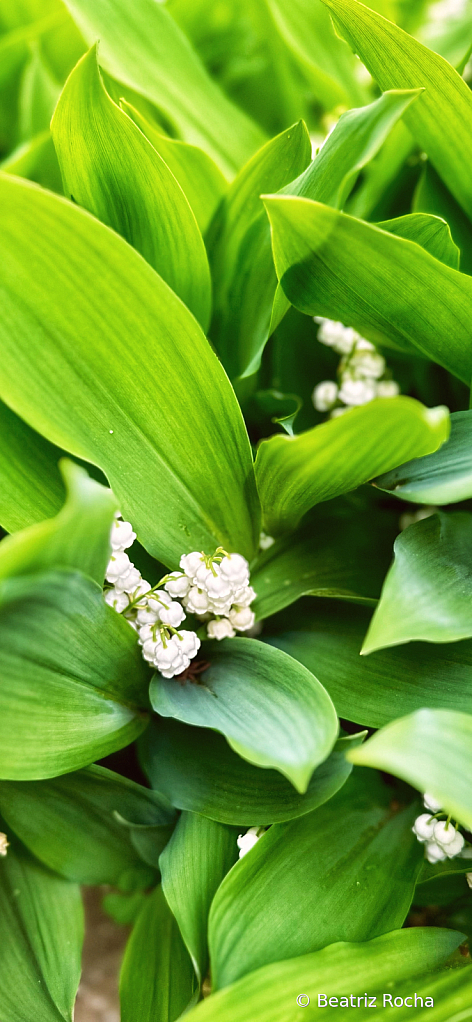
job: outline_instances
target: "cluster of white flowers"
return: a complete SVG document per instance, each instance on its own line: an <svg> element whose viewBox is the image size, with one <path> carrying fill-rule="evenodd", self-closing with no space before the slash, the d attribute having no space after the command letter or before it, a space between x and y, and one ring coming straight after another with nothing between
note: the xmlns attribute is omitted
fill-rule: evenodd
<svg viewBox="0 0 472 1022"><path fill-rule="evenodd" d="M7 850L9 846L9 843L7 839L7 835L0 831L0 856L4 858L7 854Z"/></svg>
<svg viewBox="0 0 472 1022"><path fill-rule="evenodd" d="M400 391L398 384L389 377L384 357L378 352L374 344L364 338L351 327L345 327L342 323L315 316L315 322L319 324L318 340L342 356L338 369L338 383L330 380L324 381L315 387L312 397L314 407L321 412L331 411L331 418L341 415L353 407L367 403L376 398L389 398L397 396Z"/></svg>
<svg viewBox="0 0 472 1022"><path fill-rule="evenodd" d="M244 834L240 834L237 839L237 843L239 850L239 857L240 859L251 850L265 831L266 827L252 827Z"/></svg>
<svg viewBox="0 0 472 1022"><path fill-rule="evenodd" d="M106 580L113 585L104 594L106 602L126 619L138 633L138 641L142 648L143 657L167 678L182 674L190 665L202 644L196 632L179 628L189 611L206 624L208 638L231 638L238 632L246 632L254 628L255 614L249 607L257 595L249 583L249 566L245 558L236 553L229 554L220 547L210 557L201 552L192 552L181 557L179 570L167 574L153 587L143 578L126 553L136 538L132 526L117 514L111 532L112 553L106 572Z"/></svg>
<svg viewBox="0 0 472 1022"><path fill-rule="evenodd" d="M424 794L424 805L429 812L421 814L415 821L412 829L418 840L425 845L425 851L428 862L434 863L458 856L463 852L465 843L464 837L458 830L449 817L445 820L437 819L441 815L445 815L439 802L431 794Z"/></svg>

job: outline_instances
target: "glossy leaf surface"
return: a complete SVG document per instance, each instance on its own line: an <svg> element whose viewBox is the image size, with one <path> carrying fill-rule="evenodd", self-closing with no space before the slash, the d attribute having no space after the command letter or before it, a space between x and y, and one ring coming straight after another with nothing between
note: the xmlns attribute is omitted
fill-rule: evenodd
<svg viewBox="0 0 472 1022"><path fill-rule="evenodd" d="M373 480L375 485L403 499L417 503L436 505L454 503L472 497L472 411L453 412L450 420L451 432L447 441L437 452L420 459L414 459Z"/></svg>
<svg viewBox="0 0 472 1022"><path fill-rule="evenodd" d="M0 401L0 428L3 440L0 449L0 523L6 531L13 532L27 527L57 513L64 502L64 485L58 466L59 460L63 452L33 430L6 405Z"/></svg>

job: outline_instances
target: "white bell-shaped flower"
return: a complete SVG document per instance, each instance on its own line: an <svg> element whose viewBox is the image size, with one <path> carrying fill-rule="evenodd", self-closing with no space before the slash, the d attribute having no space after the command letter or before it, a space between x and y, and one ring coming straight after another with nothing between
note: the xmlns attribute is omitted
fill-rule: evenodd
<svg viewBox="0 0 472 1022"><path fill-rule="evenodd" d="M163 624L176 628L178 628L186 616L182 606L179 602L173 601L166 607L161 607L160 614L160 619Z"/></svg>
<svg viewBox="0 0 472 1022"><path fill-rule="evenodd" d="M239 631L245 631L252 628L255 620L255 615L253 611L251 611L249 607L244 607L240 608L234 607L229 614L229 619L234 628Z"/></svg>
<svg viewBox="0 0 472 1022"><path fill-rule="evenodd" d="M454 841L457 833L455 828L451 822L443 821L435 821L434 830L434 840L446 850L447 846L451 845Z"/></svg>
<svg viewBox="0 0 472 1022"><path fill-rule="evenodd" d="M385 380L383 381L378 381L376 387L376 396L379 398L392 398L398 396L400 392L400 388L397 382L393 380Z"/></svg>
<svg viewBox="0 0 472 1022"><path fill-rule="evenodd" d="M374 380L355 379L347 375L343 378L341 388L339 392L339 399L347 405L352 406L359 406L369 402L376 397L376 385Z"/></svg>
<svg viewBox="0 0 472 1022"><path fill-rule="evenodd" d="M336 402L338 395L338 385L333 381L327 380L319 383L314 389L312 395L312 401L314 406L317 411L324 412L330 410Z"/></svg>
<svg viewBox="0 0 472 1022"><path fill-rule="evenodd" d="M199 567L202 565L203 561L202 552L193 552L182 556L179 563L182 570L187 575L189 579L193 580Z"/></svg>
<svg viewBox="0 0 472 1022"><path fill-rule="evenodd" d="M434 840L434 830L436 822L431 816L430 814L421 814L415 821L412 830L415 834L420 842L430 841Z"/></svg>
<svg viewBox="0 0 472 1022"><path fill-rule="evenodd" d="M261 835L259 833L259 828L255 827L251 827L245 834L240 834L237 839L237 843L239 850L239 857L240 859L250 851L257 843Z"/></svg>
<svg viewBox="0 0 472 1022"><path fill-rule="evenodd" d="M106 603L118 613L120 613L126 609L129 605L129 599L127 594L119 592L114 587L105 592L104 597Z"/></svg>
<svg viewBox="0 0 472 1022"><path fill-rule="evenodd" d="M246 559L240 554L234 553L224 557L219 565L221 576L226 579L231 583L233 589L247 584L249 577L249 565Z"/></svg>
<svg viewBox="0 0 472 1022"><path fill-rule="evenodd" d="M441 847L434 842L428 842L425 847L426 857L427 861L431 863L437 863L435 862L445 861L447 857L445 853Z"/></svg>
<svg viewBox="0 0 472 1022"><path fill-rule="evenodd" d="M235 631L230 621L226 617L209 621L207 627L208 638L220 641L226 638L231 638L235 636Z"/></svg>
<svg viewBox="0 0 472 1022"><path fill-rule="evenodd" d="M349 366L357 375L368 378L377 379L381 377L385 371L386 365L385 360L382 355L376 352L361 350L356 346L356 350L350 360Z"/></svg>
<svg viewBox="0 0 472 1022"><path fill-rule="evenodd" d="M260 534L259 544L259 548L263 551L270 548L275 542L275 538L272 536L262 531Z"/></svg>
<svg viewBox="0 0 472 1022"><path fill-rule="evenodd" d="M142 582L141 575L138 569L131 565L130 569L116 581L115 585L117 590L131 594L135 592Z"/></svg>
<svg viewBox="0 0 472 1022"><path fill-rule="evenodd" d="M206 591L195 586L190 589L186 601L186 607L190 613L199 614L203 614L207 612L209 608L209 599L208 594Z"/></svg>
<svg viewBox="0 0 472 1022"><path fill-rule="evenodd" d="M442 808L442 804L436 799L431 794L425 793L423 797L424 804L426 808L431 810L434 813L439 812Z"/></svg>
<svg viewBox="0 0 472 1022"><path fill-rule="evenodd" d="M186 574L176 571L171 573L169 580L165 584L164 588L173 599L186 597L191 586L190 578Z"/></svg>
<svg viewBox="0 0 472 1022"><path fill-rule="evenodd" d="M214 598L209 600L208 611L216 616L223 617L228 615L232 605L233 599L232 595L231 595L223 599Z"/></svg>
<svg viewBox="0 0 472 1022"><path fill-rule="evenodd" d="M224 598L232 595L232 586L228 578L222 575L218 565L213 565L213 569L208 569L203 563L198 569L195 575L195 584L206 591L211 598Z"/></svg>
<svg viewBox="0 0 472 1022"><path fill-rule="evenodd" d="M201 642L196 633L190 630L182 630L179 632L180 636L180 642L181 652L192 660L196 655L201 645Z"/></svg>
<svg viewBox="0 0 472 1022"><path fill-rule="evenodd" d="M453 841L447 845L441 845L445 852L448 858L452 858L460 854L465 844L465 840L462 834L458 830Z"/></svg>
<svg viewBox="0 0 472 1022"><path fill-rule="evenodd" d="M250 605L256 597L257 594L251 586L247 585L242 587L234 592L233 597L233 603L239 607L246 607Z"/></svg>
<svg viewBox="0 0 472 1022"><path fill-rule="evenodd" d="M148 625L150 626L156 623L160 620L160 613L158 609L156 611L156 604L152 608L147 601L145 606L138 609L137 614L137 621L140 626Z"/></svg>
<svg viewBox="0 0 472 1022"><path fill-rule="evenodd" d="M123 521L115 520L112 526L110 539L111 541L112 549L118 551L123 551L131 546L136 538L136 533L133 531L132 526L129 522Z"/></svg>
<svg viewBox="0 0 472 1022"><path fill-rule="evenodd" d="M119 552L113 554L107 566L106 573L106 578L109 582L114 583L119 579L127 574L132 566L131 562L128 556L125 552Z"/></svg>

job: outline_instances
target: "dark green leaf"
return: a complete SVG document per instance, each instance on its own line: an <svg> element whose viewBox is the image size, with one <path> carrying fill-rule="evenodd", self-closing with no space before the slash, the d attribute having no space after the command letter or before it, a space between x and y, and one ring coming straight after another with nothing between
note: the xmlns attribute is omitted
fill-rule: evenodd
<svg viewBox="0 0 472 1022"><path fill-rule="evenodd" d="M25 528L57 513L64 502L64 485L58 466L62 451L33 430L6 405L0 401L0 429L2 440L0 447L0 523L9 533Z"/></svg>
<svg viewBox="0 0 472 1022"><path fill-rule="evenodd" d="M182 553L192 548L209 550L219 545L251 556L259 534L257 504L250 446L241 413L226 376L192 315L149 265L127 243L83 210L24 182L5 176L1 182L1 275L2 310L0 394L27 421L65 449L99 465L107 475L123 512L133 523L144 546L164 564L175 567Z"/></svg>
<svg viewBox="0 0 472 1022"><path fill-rule="evenodd" d="M78 573L59 571L36 576L5 580L0 586L0 777L24 781L44 778L75 770L130 743L146 726L146 691L148 672L137 645L135 634L125 620L105 604L99 586Z"/></svg>
<svg viewBox="0 0 472 1022"><path fill-rule="evenodd" d="M408 911L424 853L411 830L417 805L395 811L391 805L391 788L364 771L353 774L338 794L325 805L295 821L272 826L226 877L215 896L210 915L209 936L213 983L217 989L270 962L317 950L336 941L364 941L401 926Z"/></svg>
<svg viewBox="0 0 472 1022"><path fill-rule="evenodd" d="M338 727L337 718L331 700L316 678L296 661L253 639L236 638L218 643L207 642L202 654L210 660L210 667L202 674L200 684L188 682L181 685L155 674L149 690L153 708L162 716L173 717L194 725L213 728L223 733L234 750L241 756L257 766L274 767L287 777L299 792L305 792L314 769L327 758L335 741Z"/></svg>
<svg viewBox="0 0 472 1022"><path fill-rule="evenodd" d="M464 411L451 414L451 431L449 439L439 450L423 458L417 458L377 478L374 482L376 486L404 499L417 503L432 504L445 504L454 503L472 497L472 411Z"/></svg>

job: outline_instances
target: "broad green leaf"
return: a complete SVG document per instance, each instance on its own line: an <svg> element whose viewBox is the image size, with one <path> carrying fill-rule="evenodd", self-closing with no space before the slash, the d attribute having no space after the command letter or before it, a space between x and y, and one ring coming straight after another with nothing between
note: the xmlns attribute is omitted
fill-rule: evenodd
<svg viewBox="0 0 472 1022"><path fill-rule="evenodd" d="M131 520L144 547L166 565L175 567L184 550L223 547L252 557L259 530L257 504L250 446L239 406L222 368L192 315L149 265L126 242L81 209L31 185L5 176L0 182L1 278L2 309L0 397L50 440L104 469L125 517Z"/></svg>
<svg viewBox="0 0 472 1022"><path fill-rule="evenodd" d="M414 213L375 224L378 228L417 243L437 259L455 270L459 270L460 252L453 240L449 226L445 220L439 217L423 213Z"/></svg>
<svg viewBox="0 0 472 1022"><path fill-rule="evenodd" d="M99 766L92 766L85 769L46 781L0 781L0 811L7 824L35 856L52 870L68 879L85 884L111 884L119 887L121 882L143 888L153 882L153 873L140 859L131 841L130 830L117 820L116 813L139 824L159 825L171 833L173 811L160 796L121 776Z"/></svg>
<svg viewBox="0 0 472 1022"><path fill-rule="evenodd" d="M444 218L448 223L454 240L460 250L460 271L470 274L472 273L472 225L469 219L465 217L463 211L430 163L428 162L424 169L413 198L413 211L429 213Z"/></svg>
<svg viewBox="0 0 472 1022"><path fill-rule="evenodd" d="M381 476L374 480L374 485L404 500L425 504L440 505L458 502L472 497L472 411L453 412L450 419L451 430L450 437L442 447L432 454L422 458L416 458Z"/></svg>
<svg viewBox="0 0 472 1022"><path fill-rule="evenodd" d="M168 117L184 140L205 149L225 174L232 175L263 142L262 133L250 119L228 100L208 75L196 54L163 5L153 0L135 0L132 7L123 0L101 0L100 5L93 0L66 0L66 5L90 46L100 39L100 61L107 72L153 102Z"/></svg>
<svg viewBox="0 0 472 1022"><path fill-rule="evenodd" d="M242 826L267 825L292 819L313 810L333 796L347 780L351 768L344 756L349 742L362 740L364 734L338 739L331 754L313 773L306 792L301 795L279 771L254 766L236 754L221 735L213 730L188 726L176 720L153 718L140 743L141 761L153 787L163 793L177 808L201 814L217 822Z"/></svg>
<svg viewBox="0 0 472 1022"><path fill-rule="evenodd" d="M22 76L19 99L19 123L18 128L20 141L24 142L32 139L39 133L49 129L49 124L60 93L60 88L58 83L53 77L43 57L37 41L30 46L31 56Z"/></svg>
<svg viewBox="0 0 472 1022"><path fill-rule="evenodd" d="M12 174L16 176L23 177L35 182L43 187L62 195L63 193L61 174L50 130L39 133L31 140L20 145L11 152L0 164L0 170L4 173Z"/></svg>
<svg viewBox="0 0 472 1022"><path fill-rule="evenodd" d="M322 0L335 18L336 27L359 56L382 90L394 88L425 88L422 97L405 113L405 123L417 141L426 152L450 190L466 212L472 213L472 186L467 167L472 157L472 145L470 127L472 120L472 96L466 83L444 58L434 53L402 30L355 0Z"/></svg>
<svg viewBox="0 0 472 1022"><path fill-rule="evenodd" d="M412 641L449 642L472 637L472 622L470 612L472 593L472 515L466 512L446 514L440 512L410 526L399 535L394 545L394 562L388 573L361 652L366 654L378 649Z"/></svg>
<svg viewBox="0 0 472 1022"><path fill-rule="evenodd" d="M411 830L418 804L395 810L391 807L392 789L365 771L353 774L339 793L322 807L292 822L272 826L226 877L215 896L210 914L209 939L213 982L216 989L228 985L247 973L271 962L318 950L336 941L365 941L402 925L410 905L424 853Z"/></svg>
<svg viewBox="0 0 472 1022"><path fill-rule="evenodd" d="M472 768L472 715L448 710L422 709L410 715L394 721L376 733L361 747L353 749L347 753L349 759L354 763L387 771L406 780L421 791L431 793L452 816L468 829L472 828L472 796L470 784L470 772Z"/></svg>
<svg viewBox="0 0 472 1022"><path fill-rule="evenodd" d="M193 963L199 982L203 983L208 969L207 931L209 910L217 888L238 858L237 830L192 812L184 812L180 817L175 830L159 861L162 877L162 888L167 902L179 926L180 931Z"/></svg>
<svg viewBox="0 0 472 1022"><path fill-rule="evenodd" d="M123 236L154 268L194 314L205 331L210 317L211 291L210 271L204 243L194 215L178 182L167 165L132 119L115 104L106 91L98 69L95 46L81 60L68 79L55 111L51 127L63 179L65 194Z"/></svg>
<svg viewBox="0 0 472 1022"><path fill-rule="evenodd" d="M449 877L453 876L461 879L461 875L471 871L471 864L470 859L461 856L453 859L449 859L434 864L425 861L421 872L418 879L418 884L422 885L427 883L428 886L419 893L416 890L415 899L415 903L420 895L422 899L431 893L435 894L439 886L431 882L435 880L439 881L444 877ZM448 903L453 899L449 898L445 903ZM462 886L462 891L464 894L464 889ZM433 897L432 902L436 900Z"/></svg>
<svg viewBox="0 0 472 1022"><path fill-rule="evenodd" d="M396 718L425 706L472 712L472 640L448 644L413 643L372 653L367 658L359 655L369 622L369 611L364 608L332 601L316 600L297 604L267 624L264 639L301 662L318 677L329 692L339 716L365 726L377 728Z"/></svg>
<svg viewBox="0 0 472 1022"><path fill-rule="evenodd" d="M469 326L472 309L472 281L468 276L446 266L414 242L399 237L316 202L285 196L273 196L264 199L272 225L274 257L279 280L288 300L304 313L332 318L353 326L374 343L392 345L431 358L468 384L472 375L472 349ZM340 277L344 288L339 288Z"/></svg>
<svg viewBox="0 0 472 1022"><path fill-rule="evenodd" d="M148 898L137 919L127 945L120 975L121 1022L174 1022L193 1000L196 990L196 979L192 963L179 931L178 925L168 906L160 885Z"/></svg>
<svg viewBox="0 0 472 1022"><path fill-rule="evenodd" d="M394 931L368 941L359 943L342 942L333 944L317 952L274 963L256 970L237 982L207 998L188 1014L189 1022L251 1022L256 1018L261 1022L299 1022L301 1015L297 998L305 994L305 1006L309 996L312 1007L302 1017L310 1019L320 1018L327 1022L334 1017L337 1021L351 1018L347 1011L344 1019L339 1006L334 1015L332 1007L318 1007L318 994L339 993L362 995L378 986L390 990L393 976L398 981L406 980L424 971L430 973L445 961L463 939L463 934L445 928L416 927ZM356 1005L356 1019L362 1010Z"/></svg>
<svg viewBox="0 0 472 1022"><path fill-rule="evenodd" d="M35 780L73 771L130 743L145 727L147 671L133 632L128 623L104 603L100 587L77 572L60 571L5 581L0 585L0 776L5 779Z"/></svg>
<svg viewBox="0 0 472 1022"><path fill-rule="evenodd" d="M358 186L348 199L344 207L344 211L361 219L369 220L380 202L394 194L403 187L403 175L409 159L416 153L418 147L403 121L399 121L393 128L377 155L365 168ZM429 209L423 211L442 215L437 210Z"/></svg>
<svg viewBox="0 0 472 1022"><path fill-rule="evenodd" d="M217 207L228 187L228 183L216 164L204 150L179 140L168 137L163 134L132 105L123 100L121 104L122 108L135 122L165 162L179 183L193 211L201 232L204 234L210 223Z"/></svg>
<svg viewBox="0 0 472 1022"><path fill-rule="evenodd" d="M343 41L335 35L329 16L319 0L268 0L268 6L283 38L299 60L309 69L311 82L316 96L325 108L329 110L340 105L350 106L364 102L366 98L365 91L356 75L356 61L350 53Z"/></svg>
<svg viewBox="0 0 472 1022"><path fill-rule="evenodd" d="M39 1022L72 1022L75 998L80 977L83 934L83 912L79 888L46 870L9 835L10 846L0 868L0 945L2 949L2 967L0 975L0 1012L3 1022L24 1022L26 1018Z"/></svg>
<svg viewBox="0 0 472 1022"><path fill-rule="evenodd" d="M83 468L68 460L61 459L60 468L67 492L66 501L56 517L30 527L4 539L0 544L0 579L59 568L78 569L102 586L111 550L110 535L115 512L118 506L112 491L92 479Z"/></svg>
<svg viewBox="0 0 472 1022"><path fill-rule="evenodd" d="M62 451L51 444L43 437L32 429L5 404L0 401L0 431L2 438L0 449L0 525L9 532L25 528L57 513L64 502L64 484L58 466Z"/></svg>
<svg viewBox="0 0 472 1022"><path fill-rule="evenodd" d="M294 437L277 434L259 445L256 461L256 475L266 531L273 535L293 529L308 510L316 504L352 490L379 474L377 465L392 466L408 451L418 456L435 451L447 438L449 430L449 415L443 406L429 410L411 398L400 397L392 399L378 399Z"/></svg>
<svg viewBox="0 0 472 1022"><path fill-rule="evenodd" d="M434 1022L469 1022L471 1015L472 987L472 969L469 962L462 960L460 964L465 967L449 968L433 975L429 971L415 980L415 989L412 994L412 982L398 981L396 976L388 989L389 1001L385 992L379 992L376 999L376 1011L364 1007L362 1001L360 1010L355 1016L363 1022L372 1019L376 1022L381 1022L385 1017L385 1010L396 1013L392 1017L400 1019L409 1008L414 1014L415 1022L424 1022L434 1014Z"/></svg>
<svg viewBox="0 0 472 1022"><path fill-rule="evenodd" d="M198 685L188 682L181 686L156 674L151 682L150 695L152 706L158 714L201 727L209 727L221 732L238 754L257 766L275 768L287 777L299 792L305 792L314 769L328 757L337 736L338 722L331 700L316 678L294 660L253 639L235 638L218 643L208 642L201 651L210 664Z"/></svg>
<svg viewBox="0 0 472 1022"><path fill-rule="evenodd" d="M251 375L259 365L262 350L267 339L273 299L277 283L273 262L266 216L260 194L268 190L276 191L298 176L305 169L311 158L311 143L305 124L301 121L267 143L240 171L220 204L208 234L208 244L214 291L213 316L210 334L231 378Z"/></svg>

